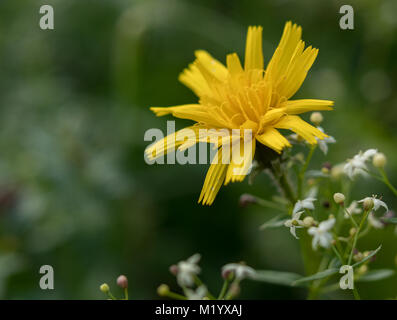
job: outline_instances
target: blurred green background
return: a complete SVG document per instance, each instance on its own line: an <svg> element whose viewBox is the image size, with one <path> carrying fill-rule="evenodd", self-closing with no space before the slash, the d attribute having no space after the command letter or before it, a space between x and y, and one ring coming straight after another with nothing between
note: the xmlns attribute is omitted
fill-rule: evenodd
<svg viewBox="0 0 397 320"><path fill-rule="evenodd" d="M238 197L246 191L269 200L276 190L265 175L259 176L251 187L247 181L222 188L213 206L205 207L197 204L207 165L146 165L142 154L148 143L143 141L144 132L150 128L166 129L166 118L157 118L148 110L149 106L165 106L196 102L196 96L176 80L178 75L193 59L194 49L206 49L223 62L227 53L236 52L243 58L247 25L263 25L264 57L269 60L279 40L285 22L291 20L303 26L303 40L320 49L319 56L306 81L296 97L331 99L336 101L335 111L326 113L323 127L339 141L331 146L327 158L318 152L311 168L318 169L326 161L336 164L367 148L377 148L389 156L387 170L392 181L397 181L396 125L397 113L397 2L393 0L358 0L349 2L355 10L355 30L339 29L339 9L346 1L238 0L152 0L73 0L21 1L1 0L0 8L0 299L104 299L98 288L101 283L108 282L117 296L121 294L114 284L118 274L127 274L130 284L130 296L134 299L156 298L156 287L164 281L176 289L175 281L168 271L168 266L197 252L202 254L203 278L215 292L221 287L220 269L225 263L243 260L255 268L303 272L298 245L285 228L260 233L257 227L275 213L258 207L239 208ZM373 268L395 268L396 240L391 227L381 231L374 231L362 245L364 249L373 249L383 242L383 248ZM270 299L305 298L305 292L299 289L248 282L243 285L241 298ZM383 299L397 296L397 276L390 279L358 286L363 298ZM379 181L361 179L353 190L357 200L374 193L381 195L391 208L396 208L397 201ZM39 290L39 267L45 264L53 265L55 272L55 290ZM42 4L54 5L56 30L41 30L39 9ZM177 128L182 128L189 121L177 120Z"/></svg>

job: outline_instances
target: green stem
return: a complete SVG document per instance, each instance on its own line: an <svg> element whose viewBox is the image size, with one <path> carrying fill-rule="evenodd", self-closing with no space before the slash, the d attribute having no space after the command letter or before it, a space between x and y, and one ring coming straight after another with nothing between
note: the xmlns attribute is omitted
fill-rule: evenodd
<svg viewBox="0 0 397 320"><path fill-rule="evenodd" d="M299 173L298 178L298 197L301 198L302 196L302 192L305 174L314 153L314 151L316 147L316 145L312 145L308 154L305 160L305 162L302 168Z"/></svg>
<svg viewBox="0 0 397 320"><path fill-rule="evenodd" d="M291 202L293 206L296 201L297 201L296 197L292 188L285 173L283 173L280 177L279 181L282 186L283 189L286 194L286 196Z"/></svg>
<svg viewBox="0 0 397 320"><path fill-rule="evenodd" d="M354 226L354 227L358 228L358 226L352 215L353 214L350 214L346 208L344 210L349 217L351 221Z"/></svg>
<svg viewBox="0 0 397 320"><path fill-rule="evenodd" d="M351 263L353 256L354 250L356 246L359 233L363 226L368 216L371 211L372 210L366 210L358 228L355 233L354 236L353 244L351 250L348 261L348 265L351 265Z"/></svg>
<svg viewBox="0 0 397 320"><path fill-rule="evenodd" d="M220 292L217 300L222 300L225 296L229 283L230 282L226 279L225 279L221 290Z"/></svg>
<svg viewBox="0 0 397 320"><path fill-rule="evenodd" d="M113 294L109 291L107 293L110 299L113 300L117 300Z"/></svg>
<svg viewBox="0 0 397 320"><path fill-rule="evenodd" d="M184 296L170 291L165 295L168 297L172 299L179 300L187 300L187 297Z"/></svg>
<svg viewBox="0 0 397 320"><path fill-rule="evenodd" d="M309 293L307 299L308 300L313 300L317 299L318 296L321 291L322 286L328 281L328 278L324 278L326 279L322 279L315 281L312 282L309 288ZM319 265L317 272L320 272L326 269L329 261L329 259L327 256L323 256L323 257Z"/></svg>
<svg viewBox="0 0 397 320"><path fill-rule="evenodd" d="M354 285L353 292L353 293L355 300L360 300L360 297L356 287Z"/></svg>
<svg viewBox="0 0 397 320"><path fill-rule="evenodd" d="M332 245L332 248L334 252L340 261L342 265L344 265L344 261L337 249L336 246Z"/></svg>
<svg viewBox="0 0 397 320"><path fill-rule="evenodd" d="M387 176L383 168L379 168L379 170L381 174L383 179L382 180L394 194L396 197L397 195L397 189L392 185Z"/></svg>
<svg viewBox="0 0 397 320"><path fill-rule="evenodd" d="M228 293L226 295L225 300L229 300L233 299L236 295L236 292L233 292L233 288L239 287L240 281L241 280L235 279L232 283L230 287L229 288Z"/></svg>
<svg viewBox="0 0 397 320"><path fill-rule="evenodd" d="M204 285L200 278L199 277L195 275L194 278L195 284L196 284L198 288L199 287L203 285ZM211 300L216 300L216 299L207 289L207 297Z"/></svg>

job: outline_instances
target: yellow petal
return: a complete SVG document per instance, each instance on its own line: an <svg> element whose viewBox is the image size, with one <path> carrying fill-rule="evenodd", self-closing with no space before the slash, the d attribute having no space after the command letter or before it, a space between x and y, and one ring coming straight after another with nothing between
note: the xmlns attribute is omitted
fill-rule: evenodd
<svg viewBox="0 0 397 320"><path fill-rule="evenodd" d="M295 94L302 84L308 72L315 60L318 53L318 49L309 47L304 50L305 45L301 38L302 31L300 26L287 22L285 26L283 34L279 44L275 52L266 69L265 76L265 80L272 81L279 97L285 97L288 99ZM273 105L277 104L278 100L274 99Z"/></svg>
<svg viewBox="0 0 397 320"><path fill-rule="evenodd" d="M184 70L179 76L179 81L181 82L193 91L198 97L207 96L211 96L212 92L208 85L208 84L198 68L195 64L190 64L188 68L184 69Z"/></svg>
<svg viewBox="0 0 397 320"><path fill-rule="evenodd" d="M311 111L332 110L332 106L334 105L334 102L329 100L309 99L299 99L297 100L289 100L281 104L280 107L284 109L286 113L291 114L298 114Z"/></svg>
<svg viewBox="0 0 397 320"><path fill-rule="evenodd" d="M196 134L193 136L186 136L184 143L179 146L178 150L183 151L190 147L199 142L210 143L214 145L214 147L218 148L223 145L230 144L230 141L234 141L237 137L239 138L240 136L236 136L231 134L230 130L224 129L216 129L208 128L204 126L198 126L194 126Z"/></svg>
<svg viewBox="0 0 397 320"><path fill-rule="evenodd" d="M262 27L260 26L254 27L256 26L249 26L248 30L246 42L245 61L245 70L247 71L251 69L258 69L262 70L264 66L263 58L262 43Z"/></svg>
<svg viewBox="0 0 397 320"><path fill-rule="evenodd" d="M227 57L227 67L231 75L236 75L240 74L244 72L239 59L238 55L235 53L231 54L228 54Z"/></svg>
<svg viewBox="0 0 397 320"><path fill-rule="evenodd" d="M217 153L217 157L214 158L210 167L207 173L201 193L198 202L199 204L200 202L204 205L211 205L215 199L216 196L219 190L222 185L225 178L228 164L222 164L222 148L220 148Z"/></svg>
<svg viewBox="0 0 397 320"><path fill-rule="evenodd" d="M270 128L266 128L264 132L260 135L256 136L256 138L259 142L268 147L274 150L279 153L286 147L290 147L291 145L286 138L279 133L275 128L269 127Z"/></svg>
<svg viewBox="0 0 397 320"><path fill-rule="evenodd" d="M192 134L196 132L200 128L196 126L192 126L177 131L167 136L160 140L153 143L146 148L145 153L150 161L167 154L167 153L171 151L175 151L175 148L184 143L184 141L177 141L176 137L179 135L192 136Z"/></svg>
<svg viewBox="0 0 397 320"><path fill-rule="evenodd" d="M275 52L266 69L265 79L273 82L274 83L278 83L285 73L293 55L301 39L301 35L302 31L300 26L299 28L296 24L293 25L289 20L286 24L279 44Z"/></svg>
<svg viewBox="0 0 397 320"><path fill-rule="evenodd" d="M298 90L301 86L305 79L307 74L315 60L318 54L318 49L313 48L310 46L302 53L299 52L294 55L289 64L285 74L285 78L278 86L278 90L280 95L284 96L288 99L294 95ZM302 41L302 49L304 45Z"/></svg>
<svg viewBox="0 0 397 320"><path fill-rule="evenodd" d="M316 144L317 142L315 138L324 139L328 136L316 128L309 124L303 120L298 116L293 115L289 115L282 118L279 122L274 125L275 128L283 129L287 129L292 131L296 133L302 137L306 140L311 144Z"/></svg>
<svg viewBox="0 0 397 320"><path fill-rule="evenodd" d="M245 142L241 139L233 144L232 151L232 155L229 167L228 167L226 175L225 184L226 186L230 182L242 181L246 177L251 166L255 151L256 144L254 139Z"/></svg>
<svg viewBox="0 0 397 320"><path fill-rule="evenodd" d="M208 107L203 106L199 104L189 104L187 105L176 106L170 107L152 107L150 108L156 115L161 116L168 114L172 114L175 118L187 119L195 121L201 123L203 123L217 127L224 127L228 125L222 119L216 111L212 112Z"/></svg>
<svg viewBox="0 0 397 320"><path fill-rule="evenodd" d="M203 50L196 50L195 54L200 65L204 67L210 74L218 80L222 82L225 81L228 75L228 71L226 67L220 62L214 58L207 52Z"/></svg>

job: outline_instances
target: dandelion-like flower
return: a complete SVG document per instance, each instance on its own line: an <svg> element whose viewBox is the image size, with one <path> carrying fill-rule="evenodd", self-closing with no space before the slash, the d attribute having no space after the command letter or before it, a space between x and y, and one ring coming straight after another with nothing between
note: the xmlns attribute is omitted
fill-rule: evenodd
<svg viewBox="0 0 397 320"><path fill-rule="evenodd" d="M291 130L311 144L317 144L317 139L323 139L329 137L300 118L298 114L318 110L332 110L333 100L304 99L290 100L301 86L319 51L310 46L305 49L305 44L301 39L302 28L287 21L279 44L271 60L265 69L262 48L262 27L248 27L244 66L235 52L226 56L226 67L205 51L195 51L196 59L180 76L179 80L193 91L199 98L199 103L168 107L151 107L152 111L159 116L170 114L178 118L194 120L196 124L178 131L147 147L146 154L151 161L176 148L181 152L199 142L213 143L218 150L207 173L199 200L203 204L212 204L222 184L243 180L248 173L257 147L263 145L279 153L285 148L291 146L289 142L278 130L283 129ZM247 131L251 133L250 138L246 136ZM225 147L226 140L231 148ZM184 139L175 139L179 136L184 136ZM248 152L243 146L248 145Z"/></svg>
<svg viewBox="0 0 397 320"><path fill-rule="evenodd" d="M329 231L333 228L336 219L332 218L321 222L318 227L311 227L308 229L308 233L313 236L312 245L312 246L315 251L318 247L318 245L325 248L329 248L331 244L333 237L332 239L332 235Z"/></svg>

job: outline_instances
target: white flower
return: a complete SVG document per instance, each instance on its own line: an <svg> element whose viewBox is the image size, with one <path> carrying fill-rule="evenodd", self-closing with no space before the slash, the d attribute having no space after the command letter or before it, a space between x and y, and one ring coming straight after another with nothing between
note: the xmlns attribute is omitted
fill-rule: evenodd
<svg viewBox="0 0 397 320"><path fill-rule="evenodd" d="M201 285L195 290L194 290L187 288L185 289L185 293L189 301L190 300L202 300L207 294L207 289L205 285Z"/></svg>
<svg viewBox="0 0 397 320"><path fill-rule="evenodd" d="M362 211L362 209L358 207L358 202L356 201L352 201L352 202L346 210L344 215L345 219L348 219L349 217L349 215L358 214L360 214Z"/></svg>
<svg viewBox="0 0 397 320"><path fill-rule="evenodd" d="M372 212L371 212L368 217L368 222L376 229L383 229L384 227L384 225L380 220L376 218Z"/></svg>
<svg viewBox="0 0 397 320"><path fill-rule="evenodd" d="M366 175L366 169L367 171L366 163L369 159L373 157L377 152L377 150L375 149L369 149L363 153L361 151L352 158L354 159L349 159L345 165L343 171L344 169L345 174L349 176L350 179L352 179L357 175L361 174L362 175Z"/></svg>
<svg viewBox="0 0 397 320"><path fill-rule="evenodd" d="M313 202L318 200L312 197L308 197L303 200L298 200L295 204L294 208L293 209L293 214L294 214L303 209L314 210L314 206Z"/></svg>
<svg viewBox="0 0 397 320"><path fill-rule="evenodd" d="M200 268L197 264L201 258L200 254L195 254L189 258L185 261L182 261L178 263L177 268L177 281L179 285L183 287L188 286L192 286L194 283L194 276L200 273L201 269Z"/></svg>
<svg viewBox="0 0 397 320"><path fill-rule="evenodd" d="M334 143L337 141L331 136L326 137L328 138L320 139L316 138L318 145L321 151L326 155L328 151L328 144ZM324 133L324 129L318 126L317 129Z"/></svg>
<svg viewBox="0 0 397 320"><path fill-rule="evenodd" d="M329 248L333 239L331 233L327 232L332 229L335 223L335 219L331 218L320 223L318 227L311 227L308 229L308 233L313 236L312 245L313 249L316 250L318 246L319 245L325 248Z"/></svg>
<svg viewBox="0 0 397 320"><path fill-rule="evenodd" d="M388 211L389 211L388 207L385 202L381 201L381 200L376 198L376 196L371 196L373 197L367 197L357 202L359 203L363 203L367 200L372 200L374 205L373 208L374 211L377 211L381 206L385 208L387 212Z"/></svg>
<svg viewBox="0 0 397 320"><path fill-rule="evenodd" d="M289 228L290 228L290 233L297 239L299 239L296 234L296 228L302 228L303 224L303 222L304 221L300 220L300 216L302 215L303 211L300 211L293 214L292 219L285 221L284 225Z"/></svg>
<svg viewBox="0 0 397 320"><path fill-rule="evenodd" d="M231 272L233 272L237 280L242 280L246 278L251 278L255 276L256 275L256 271L252 268L244 264L240 263L230 263L222 267L222 275L227 274Z"/></svg>

